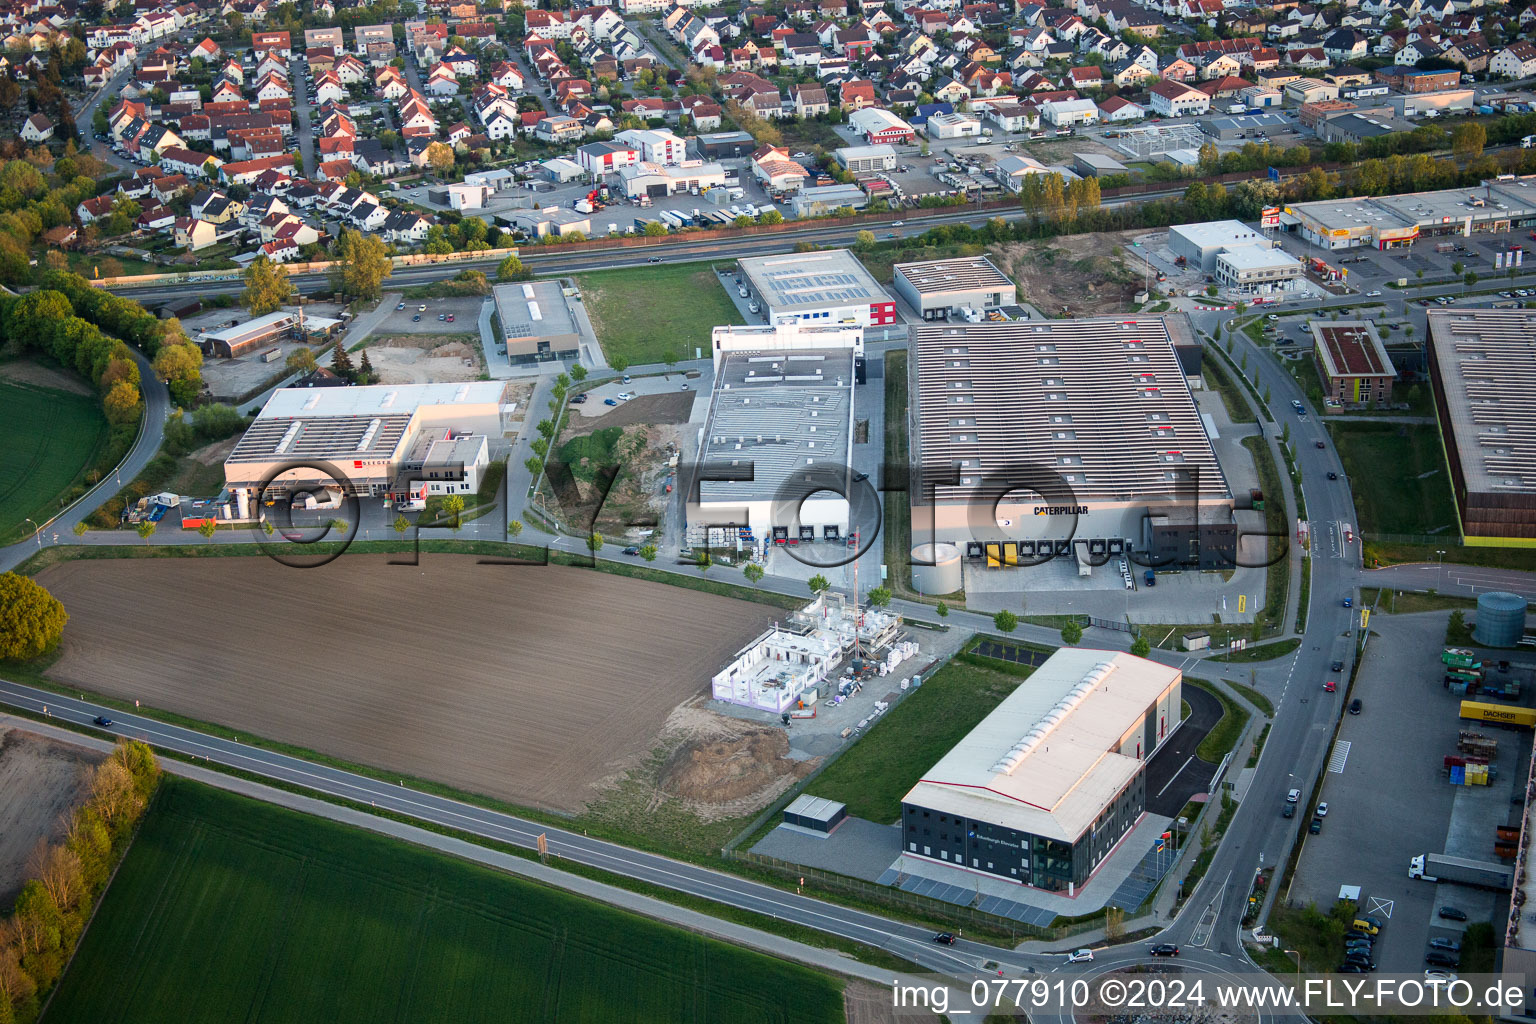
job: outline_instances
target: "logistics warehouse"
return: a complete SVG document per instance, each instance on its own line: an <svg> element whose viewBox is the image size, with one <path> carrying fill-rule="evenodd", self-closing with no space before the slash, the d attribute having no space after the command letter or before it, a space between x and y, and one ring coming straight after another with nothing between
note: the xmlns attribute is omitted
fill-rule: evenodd
<svg viewBox="0 0 1536 1024"><path fill-rule="evenodd" d="M1146 809L1145 763L1181 723L1183 674L1177 669L1123 653L1067 648L1056 651L925 774L902 799L902 856L932 860L1041 889L1074 895L1140 820Z"/></svg>
<svg viewBox="0 0 1536 1024"><path fill-rule="evenodd" d="M908 412L912 451L911 526L914 544L953 547L994 567L1032 563L1059 556L1077 557L1081 572L1113 555L1136 552L1146 564L1218 568L1234 564L1237 538L1234 503L1181 365L1179 347L1198 347L1187 317L1180 314L1122 319L1106 318L914 326L911 330L911 405ZM913 564L935 562L918 556Z"/></svg>

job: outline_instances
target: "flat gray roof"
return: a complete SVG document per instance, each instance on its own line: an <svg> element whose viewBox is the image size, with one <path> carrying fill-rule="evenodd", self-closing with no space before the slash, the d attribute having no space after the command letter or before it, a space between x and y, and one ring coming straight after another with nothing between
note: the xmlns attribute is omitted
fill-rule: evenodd
<svg viewBox="0 0 1536 1024"><path fill-rule="evenodd" d="M752 469L751 481L708 481L700 484L700 502L729 504L775 499L793 473L811 466L833 465L847 471L850 453L854 358L853 349L805 349L728 352L723 357L716 378L701 449L701 462Z"/></svg>
<svg viewBox="0 0 1536 1024"><path fill-rule="evenodd" d="M1219 246L1239 247L1253 245L1272 245L1272 241L1260 230L1235 219L1175 225L1169 228L1170 234L1176 234L1203 249Z"/></svg>
<svg viewBox="0 0 1536 1024"><path fill-rule="evenodd" d="M794 311L843 306L889 300L889 295L848 249L744 258L738 261L757 294L761 295L771 309Z"/></svg>
<svg viewBox="0 0 1536 1024"><path fill-rule="evenodd" d="M1449 417L1447 444L1454 444L1467 490L1480 493L1536 494L1536 411L1529 398L1536 393L1536 312L1520 310L1445 309L1429 311L1430 358L1438 371L1443 393L1443 405Z"/></svg>
<svg viewBox="0 0 1536 1024"><path fill-rule="evenodd" d="M524 338L549 337L576 334L577 330L558 283L551 281L528 282L496 285L494 291L497 311L501 322L504 337L511 341Z"/></svg>
<svg viewBox="0 0 1536 1024"><path fill-rule="evenodd" d="M1013 294L1014 282L1005 275L984 255L951 259L895 264L893 271L901 276L920 294L939 294L963 291L998 289Z"/></svg>
<svg viewBox="0 0 1536 1024"><path fill-rule="evenodd" d="M1041 467L1059 474L1080 500L1161 503L1188 500L1193 492L1201 501L1230 502L1230 492L1173 347L1196 342L1185 314L1161 316L914 326L909 330L915 357L918 428L913 435L913 461L922 471L958 472L959 486L938 485L933 496L940 501L969 501L999 478L1037 489Z"/></svg>

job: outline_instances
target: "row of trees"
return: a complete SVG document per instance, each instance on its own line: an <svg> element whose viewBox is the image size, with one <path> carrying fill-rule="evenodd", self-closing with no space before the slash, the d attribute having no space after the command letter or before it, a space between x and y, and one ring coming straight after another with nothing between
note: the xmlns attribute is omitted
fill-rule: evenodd
<svg viewBox="0 0 1536 1024"><path fill-rule="evenodd" d="M142 402L139 367L125 343L101 331L95 324L77 314L64 293L44 289L22 296L0 295L0 327L9 348L32 352L75 372L93 384L101 398L103 412L114 427L129 427L137 420Z"/></svg>
<svg viewBox="0 0 1536 1024"><path fill-rule="evenodd" d="M64 841L56 844L40 843L27 863L31 877L22 888L10 917L0 922L0 1024L29 1023L37 1018L43 999L61 975L89 919L94 902L107 883L114 865L124 852L158 782L161 769L149 745L136 741L123 741L108 758L90 772L87 799L69 819Z"/></svg>

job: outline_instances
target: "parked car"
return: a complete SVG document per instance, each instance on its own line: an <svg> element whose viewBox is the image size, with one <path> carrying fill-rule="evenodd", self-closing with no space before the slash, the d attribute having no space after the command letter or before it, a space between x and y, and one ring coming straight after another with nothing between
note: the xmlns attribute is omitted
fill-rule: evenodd
<svg viewBox="0 0 1536 1024"><path fill-rule="evenodd" d="M1362 710L1362 702L1359 698L1355 698L1348 707L1348 712L1353 715L1359 715Z"/></svg>
<svg viewBox="0 0 1536 1024"><path fill-rule="evenodd" d="M1180 952L1179 948L1176 944L1170 943L1160 943L1151 947L1149 951L1152 956L1178 956Z"/></svg>
<svg viewBox="0 0 1536 1024"><path fill-rule="evenodd" d="M569 400L570 404L584 404L588 399L588 395L585 393L578 393L570 396Z"/></svg>
<svg viewBox="0 0 1536 1024"><path fill-rule="evenodd" d="M621 392L616 397L620 402L629 401L635 397L635 393L631 392Z"/></svg>
<svg viewBox="0 0 1536 1024"><path fill-rule="evenodd" d="M1298 803L1301 795L1300 790L1292 788L1288 793L1286 798L1288 803L1294 804Z"/></svg>
<svg viewBox="0 0 1536 1024"><path fill-rule="evenodd" d="M441 322L446 320L446 314L439 313L438 320Z"/></svg>
<svg viewBox="0 0 1536 1024"><path fill-rule="evenodd" d="M1465 912L1453 906L1441 906L1437 912L1437 916L1441 919L1459 921L1467 921L1468 917Z"/></svg>
<svg viewBox="0 0 1536 1024"><path fill-rule="evenodd" d="M1440 968L1429 968L1424 971L1425 980L1449 984L1448 983L1458 980L1458 976L1453 972Z"/></svg>
<svg viewBox="0 0 1536 1024"><path fill-rule="evenodd" d="M415 314L412 318L412 322L421 322L421 314Z"/></svg>
<svg viewBox="0 0 1536 1024"><path fill-rule="evenodd" d="M424 304L420 304L418 307L418 312L425 312L428 307Z"/></svg>
<svg viewBox="0 0 1536 1024"><path fill-rule="evenodd" d="M1346 962L1339 965L1337 969L1339 973L1368 973L1372 968L1360 963L1350 962Z"/></svg>
<svg viewBox="0 0 1536 1024"><path fill-rule="evenodd" d="M451 313L446 315L446 322L451 323L455 321L455 315Z"/></svg>
<svg viewBox="0 0 1536 1024"><path fill-rule="evenodd" d="M1069 954L1066 963L1092 962L1095 958L1092 949L1084 948L1074 951Z"/></svg>
<svg viewBox="0 0 1536 1024"><path fill-rule="evenodd" d="M1315 812L1317 817L1326 817L1328 812L1328 806L1327 802L1320 802Z"/></svg>
<svg viewBox="0 0 1536 1024"><path fill-rule="evenodd" d="M680 385L680 390L685 391L692 390L689 384L685 382Z"/></svg>
<svg viewBox="0 0 1536 1024"><path fill-rule="evenodd" d="M1323 823L1321 818L1315 817L1311 821L1309 827L1309 833L1315 835L1320 834Z"/></svg>
<svg viewBox="0 0 1536 1024"><path fill-rule="evenodd" d="M405 311L406 305L403 301L397 304L396 311Z"/></svg>
<svg viewBox="0 0 1536 1024"><path fill-rule="evenodd" d="M610 398L605 398L603 403L607 406L617 406L618 404L617 400Z"/></svg>
<svg viewBox="0 0 1536 1024"><path fill-rule="evenodd" d="M621 377L621 382L626 385L632 383L632 376L626 374Z"/></svg>
<svg viewBox="0 0 1536 1024"><path fill-rule="evenodd" d="M1451 953L1440 950L1432 950L1425 954L1424 962L1436 967L1453 968L1459 966L1459 957Z"/></svg>
<svg viewBox="0 0 1536 1024"><path fill-rule="evenodd" d="M1288 802L1282 805L1282 817L1288 819L1293 818L1295 813L1295 804Z"/></svg>

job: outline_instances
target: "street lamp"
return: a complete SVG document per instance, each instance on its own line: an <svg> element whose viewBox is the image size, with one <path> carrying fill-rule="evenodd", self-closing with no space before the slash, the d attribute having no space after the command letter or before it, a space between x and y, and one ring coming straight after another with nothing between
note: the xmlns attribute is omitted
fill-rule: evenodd
<svg viewBox="0 0 1536 1024"><path fill-rule="evenodd" d="M1443 590L1445 582L1443 566L1443 557L1447 552L1444 550L1437 550L1437 558L1438 566L1437 575L1440 584Z"/></svg>
<svg viewBox="0 0 1536 1024"><path fill-rule="evenodd" d="M40 550L42 546L41 533L41 527L33 520L28 517L23 519L34 526L34 536L38 544Z"/></svg>
<svg viewBox="0 0 1536 1024"><path fill-rule="evenodd" d="M1300 983L1301 967L1301 961L1299 951L1292 949L1285 949L1282 953L1294 956L1296 963L1296 973L1298 985Z"/></svg>

